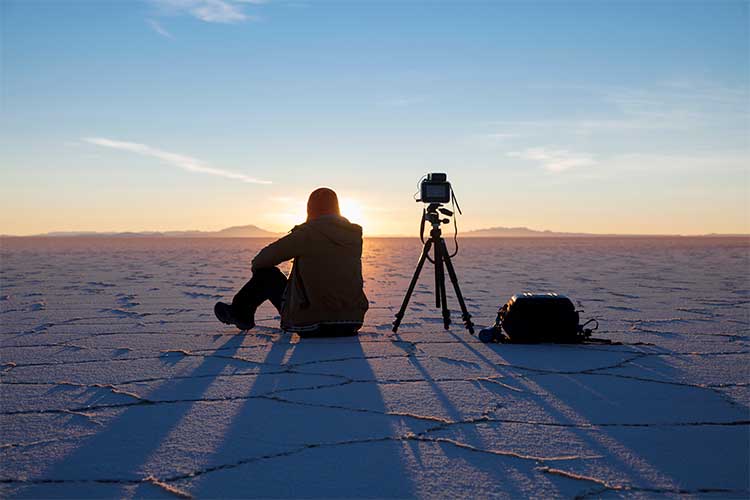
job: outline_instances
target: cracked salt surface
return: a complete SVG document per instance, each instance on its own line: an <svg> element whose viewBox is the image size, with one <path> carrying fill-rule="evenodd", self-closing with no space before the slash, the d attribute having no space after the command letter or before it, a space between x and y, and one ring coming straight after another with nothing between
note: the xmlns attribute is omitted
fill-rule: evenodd
<svg viewBox="0 0 750 500"><path fill-rule="evenodd" d="M0 496L5 497L423 497L701 497L746 498L749 494L750 287L746 239L465 240L455 264L478 325L491 324L497 304L520 290L561 291L582 302L588 315L602 319L603 335L622 345L483 345L463 331L452 296L454 326L446 333L438 322L428 277L421 282L397 336L389 331L421 246L408 239L367 239L363 258L366 290L372 304L359 339L306 339L279 332L276 311L264 305L258 313L258 328L246 336L215 322L210 311L216 296L229 297L247 278L247 264L264 240L3 239L0 277Z"/></svg>

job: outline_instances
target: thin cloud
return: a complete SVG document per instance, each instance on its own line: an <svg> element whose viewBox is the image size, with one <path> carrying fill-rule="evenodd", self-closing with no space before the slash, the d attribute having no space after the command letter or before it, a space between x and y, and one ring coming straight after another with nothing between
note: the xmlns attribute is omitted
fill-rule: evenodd
<svg viewBox="0 0 750 500"><path fill-rule="evenodd" d="M519 134L513 133L488 133L487 134L483 134L479 137L491 141L505 141L519 137Z"/></svg>
<svg viewBox="0 0 750 500"><path fill-rule="evenodd" d="M203 173L222 177L247 183L264 184L271 184L271 181L262 180L239 173L229 171L217 168L207 165L200 160L189 156L160 150L144 144L114 140L106 138L94 137L81 138L85 142L99 146L135 153L143 156L155 158L169 164L191 172Z"/></svg>
<svg viewBox="0 0 750 500"><path fill-rule="evenodd" d="M539 162L549 171L554 172L563 172L576 167L590 166L596 163L589 155L575 153L565 150L555 150L544 148L530 148L523 151L506 153L510 157Z"/></svg>
<svg viewBox="0 0 750 500"><path fill-rule="evenodd" d="M383 101L383 105L390 107L406 107L421 104L427 101L427 98L424 96L413 96L409 97L399 97Z"/></svg>
<svg viewBox="0 0 750 500"><path fill-rule="evenodd" d="M654 112L630 113L624 118L602 119L575 119L508 121L496 121L488 123L488 125L501 127L505 129L522 130L526 136L546 134L553 132L569 133L586 136L596 133L629 131L638 132L678 130L686 130L692 127L696 122L697 118L695 114L684 111L671 113L655 111Z"/></svg>
<svg viewBox="0 0 750 500"><path fill-rule="evenodd" d="M186 14L205 22L214 23L237 23L255 19L254 17L249 15L244 12L242 4L258 4L263 2L257 1L219 0L151 0L151 2L164 12L174 14Z"/></svg>
<svg viewBox="0 0 750 500"><path fill-rule="evenodd" d="M579 84L546 84L532 85L533 89L575 92L603 105L615 108L616 112L612 112L605 118L601 117L520 121L496 121L489 124L506 128L520 129L530 133L547 134L551 131L571 132L578 135L624 131L628 132L675 131L714 127L717 120L744 118L747 113L748 92L746 88L721 86L705 82L673 81L642 87L631 87Z"/></svg>
<svg viewBox="0 0 750 500"><path fill-rule="evenodd" d="M146 19L147 22L155 32L162 36L166 38L172 39L174 38L171 33L166 30L160 23L155 20L151 19Z"/></svg>

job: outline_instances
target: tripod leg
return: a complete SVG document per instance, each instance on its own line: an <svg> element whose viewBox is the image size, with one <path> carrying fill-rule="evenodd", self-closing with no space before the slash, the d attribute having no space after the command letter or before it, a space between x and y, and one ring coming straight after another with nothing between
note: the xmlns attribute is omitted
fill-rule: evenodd
<svg viewBox="0 0 750 500"><path fill-rule="evenodd" d="M439 269L442 270L442 266L441 253L440 255L441 248L439 244L434 244L434 263L435 271L434 275L435 279L435 300L436 308L441 308L441 300L442 296L441 291L441 285L444 286L444 276L441 280ZM431 236L431 241L435 242L436 240Z"/></svg>
<svg viewBox="0 0 750 500"><path fill-rule="evenodd" d="M444 265L445 259L449 255L445 252L440 252L440 259L436 261L436 272L437 280L440 284L439 292L442 306L442 314L444 329L448 330L451 322L450 316L450 312L448 308L446 295L445 276Z"/></svg>
<svg viewBox="0 0 750 500"><path fill-rule="evenodd" d="M474 335L474 325L471 320L471 316L467 309L464 299L459 286L457 276L445 244L445 241L441 238L439 243L442 247L441 249L443 253L445 265L448 271L449 276L454 288L462 313L462 318L466 327L470 334Z"/></svg>
<svg viewBox="0 0 750 500"><path fill-rule="evenodd" d="M430 249L433 244L432 240L428 239L425 243L419 260L410 284L404 298L400 309L395 316L392 331L396 333L405 313L409 301L418 280L421 271Z"/></svg>

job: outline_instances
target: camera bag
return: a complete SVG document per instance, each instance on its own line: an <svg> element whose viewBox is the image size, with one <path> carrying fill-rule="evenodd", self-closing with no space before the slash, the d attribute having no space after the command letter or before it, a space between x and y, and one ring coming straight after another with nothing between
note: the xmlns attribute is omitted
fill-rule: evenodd
<svg viewBox="0 0 750 500"><path fill-rule="evenodd" d="M592 322L596 323L594 330L599 326L597 320L590 320L583 324L579 324L579 313L570 299L566 296L554 293L541 294L523 293L515 295L499 309L495 325L487 329L480 331L479 337L482 342L523 343L580 343L589 339L592 330L584 327Z"/></svg>

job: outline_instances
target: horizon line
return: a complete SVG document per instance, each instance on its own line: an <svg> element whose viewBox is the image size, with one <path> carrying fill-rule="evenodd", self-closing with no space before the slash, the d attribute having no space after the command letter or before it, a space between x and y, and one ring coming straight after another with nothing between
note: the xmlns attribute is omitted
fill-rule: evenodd
<svg viewBox="0 0 750 500"><path fill-rule="evenodd" d="M183 230L172 230L168 231L52 231L44 233L28 234L10 234L0 233L0 238L49 238L53 239L62 238L144 238L193 239L271 239L283 237L287 232L264 231L269 235L235 236L226 236L210 235L221 231ZM500 234L490 235L471 234L486 230L469 230L458 233L459 237L465 237L481 239L502 238L529 239L607 237L739 237L750 238L750 233L720 233L716 232L704 233L597 233L548 231L528 230L533 234L523 235ZM393 233L395 234L382 233L368 234L364 233L362 238L416 238L418 234ZM203 235L191 235L169 234L170 233L206 233ZM453 238L448 233L446 237Z"/></svg>

